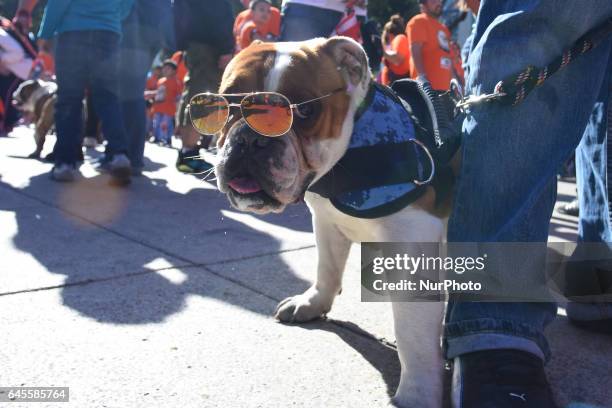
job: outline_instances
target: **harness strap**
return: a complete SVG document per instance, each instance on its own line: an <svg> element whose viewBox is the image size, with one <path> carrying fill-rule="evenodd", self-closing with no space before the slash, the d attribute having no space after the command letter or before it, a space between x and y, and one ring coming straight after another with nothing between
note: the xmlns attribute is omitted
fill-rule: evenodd
<svg viewBox="0 0 612 408"><path fill-rule="evenodd" d="M385 144L359 147L349 149L339 162L335 165L333 169L308 188L309 191L316 193L326 198L331 198L340 194L357 190L404 183L415 180L422 180L432 174L433 169L430 160L420 160L418 146L412 142L401 142L403 143ZM414 163L423 163L419 166L415 166Z"/></svg>

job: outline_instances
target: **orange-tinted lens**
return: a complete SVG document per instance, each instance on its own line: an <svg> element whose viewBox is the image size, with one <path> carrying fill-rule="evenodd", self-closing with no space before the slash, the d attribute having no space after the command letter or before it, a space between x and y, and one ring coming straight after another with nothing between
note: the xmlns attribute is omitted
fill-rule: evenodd
<svg viewBox="0 0 612 408"><path fill-rule="evenodd" d="M243 99L241 105L242 113L244 118L251 128L262 135L272 137L282 136L291 128L293 119L292 112L289 100L282 95L274 93L258 93L247 96Z"/></svg>
<svg viewBox="0 0 612 408"><path fill-rule="evenodd" d="M224 127L227 122L229 115L229 106L227 101L223 96L211 94L197 94L191 100L189 106L189 112L194 128L203 134L210 135L217 133Z"/></svg>

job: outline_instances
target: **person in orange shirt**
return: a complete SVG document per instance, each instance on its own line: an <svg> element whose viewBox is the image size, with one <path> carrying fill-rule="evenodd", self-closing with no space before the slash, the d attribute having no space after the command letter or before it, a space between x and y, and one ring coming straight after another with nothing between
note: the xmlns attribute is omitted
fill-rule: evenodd
<svg viewBox="0 0 612 408"><path fill-rule="evenodd" d="M40 63L42 68L42 73L41 77L44 79L50 79L54 76L55 72L55 65L53 56L51 52L51 47L49 42L43 39L38 39L37 41L38 51L39 49L35 63Z"/></svg>
<svg viewBox="0 0 612 408"><path fill-rule="evenodd" d="M177 66L177 70L176 75L178 80L182 83L184 82L184 79L187 73L187 69L184 56L185 52L183 51L177 51L171 56L171 60L175 62Z"/></svg>
<svg viewBox="0 0 612 408"><path fill-rule="evenodd" d="M174 132L174 118L176 111L177 104L182 92L183 86L176 76L177 66L175 62L171 60L165 60L162 67L162 74L164 77L158 80L157 89L155 93L155 100L152 108L153 114L153 132L155 141L163 145L170 146L172 136Z"/></svg>
<svg viewBox="0 0 612 408"><path fill-rule="evenodd" d="M153 112L152 107L155 99L155 95L159 79L162 77L162 67L163 66L159 65L154 66L147 79L145 86L146 114L146 141L153 133L153 125L152 127Z"/></svg>
<svg viewBox="0 0 612 408"><path fill-rule="evenodd" d="M442 12L442 0L419 0L421 13L412 18L407 25L406 32L408 37L412 59L411 76L422 81L429 81L433 89L440 90L449 90L450 82L454 75L453 70L453 64L450 45L450 33L447 27L437 20Z"/></svg>
<svg viewBox="0 0 612 408"><path fill-rule="evenodd" d="M261 1L253 1L245 0L243 3L247 9L238 14L235 20L233 30L234 36L236 40L236 53L245 47L241 47L242 40L241 38L246 29L246 33L256 28L251 25L247 28L247 24L257 19L261 20L262 18L261 14L254 18L255 11L254 8ZM278 38L280 34L281 16L279 9L268 4L269 13L269 17L266 22L261 24L258 31L265 34L268 38L262 40L267 41ZM269 1L264 2L269 3Z"/></svg>
<svg viewBox="0 0 612 408"><path fill-rule="evenodd" d="M410 50L407 37L404 33L405 22L401 16L396 14L392 16L389 21L385 24L383 32L383 66L381 74L381 81L384 85L388 85L397 80L403 78L408 78L410 75Z"/></svg>

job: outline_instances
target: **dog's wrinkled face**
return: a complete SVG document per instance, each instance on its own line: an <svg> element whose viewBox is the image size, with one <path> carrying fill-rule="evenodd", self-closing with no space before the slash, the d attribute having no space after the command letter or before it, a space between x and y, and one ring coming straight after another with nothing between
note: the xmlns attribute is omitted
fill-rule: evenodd
<svg viewBox="0 0 612 408"><path fill-rule="evenodd" d="M358 105L364 99L370 80L367 58L362 48L354 41L341 37L335 37L328 40L318 39L297 43L266 43L256 42L238 54L226 68L219 92L225 94L264 91L277 92L284 95L294 104L320 97L339 89L343 90L320 100L295 108L293 126L285 135L273 138L259 135L246 124L238 109L232 110L229 122L221 132L218 144L219 150L219 162L215 169L220 191L226 193L233 206L240 210L261 213L282 211L286 205L301 200L308 186L327 172L344 155L353 129L353 117Z"/></svg>
<svg viewBox="0 0 612 408"><path fill-rule="evenodd" d="M25 107L29 105L33 105L32 103L28 103L35 92L42 87L40 81L34 80L27 80L20 84L18 88L13 92L12 98L12 102L15 107L20 110L24 110Z"/></svg>

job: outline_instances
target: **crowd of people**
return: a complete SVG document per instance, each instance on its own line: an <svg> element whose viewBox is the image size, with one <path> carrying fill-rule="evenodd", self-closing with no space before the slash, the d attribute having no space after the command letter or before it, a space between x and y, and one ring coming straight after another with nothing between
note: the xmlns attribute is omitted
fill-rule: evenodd
<svg viewBox="0 0 612 408"><path fill-rule="evenodd" d="M100 168L109 171L116 181L126 185L132 176L142 173L145 139L171 146L173 135L181 139L176 166L183 173L201 173L212 166L199 158L200 149L209 147L211 140L199 134L191 125L185 108L194 94L217 89L223 71L232 57L255 41L299 41L341 33L362 42L375 66L381 65L378 80L387 85L400 78L414 78L442 91L449 89L452 78L465 85L467 92L491 91L499 80L530 65L543 66L612 13L610 0L600 0L585 9L572 0L539 0L540 7L528 7L527 0L502 7L502 2L463 0L460 6L478 16L478 22L462 50L452 39L451 31L440 20L442 0L419 0L421 12L405 22L399 9L384 26L383 33L367 32L367 0L284 0L279 10L268 0L243 1L244 10L235 16L229 1L214 0L48 0L37 43L30 34L31 14L37 0L22 0L13 21L3 20L0 32L0 89L3 102L0 106L5 133L18 119L9 101L17 83L31 77L55 78L58 86L55 119L57 133L52 179L71 182L77 175L82 134L82 105L87 91L107 142ZM456 190L455 207L449 223L448 241L475 242L506 241L545 242L555 197L555 172L580 143L577 163L581 214L579 237L581 241L612 242L610 214L610 169L606 167L607 112L612 68L611 41L607 39L581 63L570 64L548 84L541 98L531 98L515 109L477 108L464 124L463 168ZM514 374L534 381L539 400L551 405L541 363L549 357L549 349L543 331L557 313L553 303L471 303L450 301L445 324L445 356L466 368L463 381L472 381L478 371L493 370L509 358L516 362ZM568 307L568 316L603 331L612 332L612 309L582 304ZM538 261L521 270L521 279L538 281ZM520 354L503 354L498 349L513 350ZM55 44L54 53L49 46L52 37ZM151 67L160 54L161 62ZM508 38L519 38L515 45Z"/></svg>
<svg viewBox="0 0 612 408"><path fill-rule="evenodd" d="M396 79L411 77L430 81L435 89L448 89L451 77L463 81L461 59L446 27L438 21L442 8L440 1L421 2L424 11L405 24L399 15L393 16L380 35L367 20L366 2L362 0L314 1L284 1L282 12L268 0L242 0L244 9L235 15L230 3L184 0L158 2L151 12L138 0L117 0L103 3L91 2L69 6L52 0L48 2L37 39L29 31L32 25L31 12L38 1L22 0L13 21L4 20L6 39L15 43L2 48L19 50L18 62L9 63L8 51L3 59L5 69L14 68L10 74L3 73L0 82L4 112L2 129L6 134L17 122L19 114L11 104L11 95L21 81L34 78L53 79L59 84L56 123L58 141L50 158L56 161L51 178L61 181L74 180L80 155L70 154L85 136L85 147L97 145L91 129L100 128L107 141L105 157L98 167L120 177L125 184L128 180L127 174L139 175L142 171L144 140L172 147L173 136L181 140L176 166L182 172L199 174L212 166L199 158L199 149L209 147L211 139L196 133L185 114L185 107L193 95L204 90L215 90L219 83L222 71L232 57L255 41L296 41L335 35L350 36L364 44L380 83L388 84ZM76 51L81 47L90 55L99 51L109 65L103 70L98 63L87 71L84 59L72 61L67 50ZM87 95L87 125L85 134L79 131L80 121L74 119L78 113L81 94ZM92 47L75 37L74 31L87 31ZM105 50L97 43L102 37L114 44ZM117 109L130 120L116 119ZM144 102L135 100L141 88ZM57 57L59 72L54 71ZM62 80L69 77L70 81L62 85ZM86 77L76 72L89 72ZM104 103L100 111L95 105Z"/></svg>

